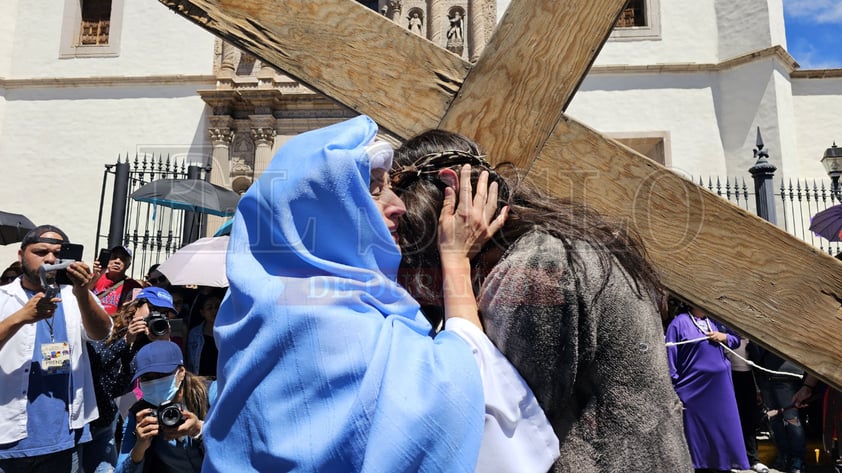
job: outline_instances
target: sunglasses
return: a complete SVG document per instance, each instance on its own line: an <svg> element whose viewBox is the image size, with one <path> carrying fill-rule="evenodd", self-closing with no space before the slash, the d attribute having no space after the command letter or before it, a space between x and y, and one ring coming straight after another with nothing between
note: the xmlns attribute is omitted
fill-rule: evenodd
<svg viewBox="0 0 842 473"><path fill-rule="evenodd" d="M167 281L166 277L162 276L159 277L147 278L147 281L152 284L156 284L163 283Z"/></svg>

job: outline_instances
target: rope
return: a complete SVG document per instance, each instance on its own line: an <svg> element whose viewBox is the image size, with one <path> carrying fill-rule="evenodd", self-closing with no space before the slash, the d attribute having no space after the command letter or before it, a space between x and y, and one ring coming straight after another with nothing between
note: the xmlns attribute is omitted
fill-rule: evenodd
<svg viewBox="0 0 842 473"><path fill-rule="evenodd" d="M750 366L754 368L769 374L794 377L800 380L803 376L801 374L771 370L758 365L752 361L741 356L724 344L720 342L719 345L732 354L745 362ZM701 338L693 339L677 342L666 342L665 345L669 347L709 340L706 336Z"/></svg>

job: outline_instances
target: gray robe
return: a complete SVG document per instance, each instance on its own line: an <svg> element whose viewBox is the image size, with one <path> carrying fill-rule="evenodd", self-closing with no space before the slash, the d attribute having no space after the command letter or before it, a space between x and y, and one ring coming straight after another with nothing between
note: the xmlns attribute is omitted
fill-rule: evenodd
<svg viewBox="0 0 842 473"><path fill-rule="evenodd" d="M599 265L597 249L583 242L573 243L586 270L571 271L562 242L546 233L530 232L513 244L485 280L480 292L479 305L488 336L518 370L536 395L560 441L560 457L552 471L584 473L629 472L690 472L693 468L683 431L681 405L669 377L662 325L656 308L649 299L639 297L631 281L617 262L609 268L607 287L594 299L606 278L606 269Z"/></svg>

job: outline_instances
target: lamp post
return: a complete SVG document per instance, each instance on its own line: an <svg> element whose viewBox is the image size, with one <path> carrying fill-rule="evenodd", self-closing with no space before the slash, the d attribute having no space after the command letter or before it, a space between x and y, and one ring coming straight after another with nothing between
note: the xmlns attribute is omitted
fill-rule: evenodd
<svg viewBox="0 0 842 473"><path fill-rule="evenodd" d="M826 149L821 160L821 162L831 180L831 190L832 196L838 200L840 199L839 180L842 175L842 148L837 147L835 141L832 146Z"/></svg>

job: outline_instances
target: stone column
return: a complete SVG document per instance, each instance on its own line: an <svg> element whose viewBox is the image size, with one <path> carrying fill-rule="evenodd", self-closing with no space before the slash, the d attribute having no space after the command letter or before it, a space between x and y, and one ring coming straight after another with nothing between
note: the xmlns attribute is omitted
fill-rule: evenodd
<svg viewBox="0 0 842 473"><path fill-rule="evenodd" d="M478 60L487 41L485 37L485 17L484 0L469 0L467 14L469 18L468 25L469 31L466 37L468 41L469 53L469 61L474 62Z"/></svg>
<svg viewBox="0 0 842 473"><path fill-rule="evenodd" d="M445 38L442 25L447 23L446 6L444 0L429 0L430 5L427 23L428 33L427 37L433 42L441 47L445 47Z"/></svg>
<svg viewBox="0 0 842 473"><path fill-rule="evenodd" d="M212 155L212 165L211 182L215 184L225 186L230 169L230 161L229 148L234 134L230 126L233 120L230 116L221 117L213 116L208 120L210 121L209 134L211 143L213 148Z"/></svg>
<svg viewBox="0 0 842 473"><path fill-rule="evenodd" d="M254 173L255 177L260 175L267 167L273 156L273 148L276 131L271 121L262 116L251 117L253 125L251 129L251 135L255 144L255 152Z"/></svg>
<svg viewBox="0 0 842 473"><path fill-rule="evenodd" d="M214 116L210 118L209 136L213 147L211 169L211 182L226 188L230 188L229 177L230 167L229 148L234 134L230 126L234 120L229 116ZM216 231L227 219L222 217L207 215L207 226L202 237L207 236L212 236Z"/></svg>

